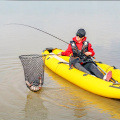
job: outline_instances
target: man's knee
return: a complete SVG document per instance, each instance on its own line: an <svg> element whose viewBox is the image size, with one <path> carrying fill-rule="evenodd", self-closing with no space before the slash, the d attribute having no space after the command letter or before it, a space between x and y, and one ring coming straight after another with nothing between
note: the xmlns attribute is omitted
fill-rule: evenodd
<svg viewBox="0 0 120 120"><path fill-rule="evenodd" d="M73 63L73 66L77 68L81 67L80 63Z"/></svg>

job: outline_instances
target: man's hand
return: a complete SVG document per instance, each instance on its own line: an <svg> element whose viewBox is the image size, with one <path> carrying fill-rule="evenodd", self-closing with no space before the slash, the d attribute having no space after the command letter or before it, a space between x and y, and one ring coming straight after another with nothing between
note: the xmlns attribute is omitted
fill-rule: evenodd
<svg viewBox="0 0 120 120"><path fill-rule="evenodd" d="M57 56L61 56L62 55L61 51L60 53L56 54Z"/></svg>
<svg viewBox="0 0 120 120"><path fill-rule="evenodd" d="M90 56L93 54L90 52L86 52L84 54L87 56L91 55Z"/></svg>

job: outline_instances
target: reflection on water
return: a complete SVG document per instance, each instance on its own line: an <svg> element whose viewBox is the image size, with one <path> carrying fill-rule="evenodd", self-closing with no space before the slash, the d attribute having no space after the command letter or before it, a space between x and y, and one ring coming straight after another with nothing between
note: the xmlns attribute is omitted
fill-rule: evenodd
<svg viewBox="0 0 120 120"><path fill-rule="evenodd" d="M40 92L34 93L30 91L27 96L27 98L25 108L24 110L25 114L25 118L23 119L27 120L31 120L29 119L35 120L33 119L37 120L41 119L42 120L47 120L47 117L48 111L44 104L44 100L39 97L42 95Z"/></svg>
<svg viewBox="0 0 120 120"><path fill-rule="evenodd" d="M95 95L76 86L70 83L64 79L55 74L50 70L46 67L45 70L48 74L50 76L52 76L52 80L56 82L58 84L64 89L60 90L59 91L59 95L56 94L54 99L57 99L57 103L58 102L62 104L61 106L65 107L74 111L74 116L76 116L78 118L89 118L87 117L94 118L98 115L100 119L109 117L109 119L115 118L120 119L119 112L120 100L116 100L102 97L97 95ZM100 113L105 114L102 116L100 116ZM87 114L90 112L91 112L91 114ZM66 98L68 99L65 99Z"/></svg>

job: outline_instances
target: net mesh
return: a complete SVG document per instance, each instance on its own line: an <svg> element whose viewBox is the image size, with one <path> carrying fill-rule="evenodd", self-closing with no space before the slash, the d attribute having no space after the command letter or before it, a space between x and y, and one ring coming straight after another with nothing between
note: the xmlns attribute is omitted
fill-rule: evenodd
<svg viewBox="0 0 120 120"><path fill-rule="evenodd" d="M33 55L23 55L19 56L20 59L23 66L25 78L26 82L27 81L31 84L32 83L36 83L36 86L40 84L40 77L41 79L42 84L41 82L42 86L43 85L44 79L44 63L42 57L39 55L35 55L37 54Z"/></svg>

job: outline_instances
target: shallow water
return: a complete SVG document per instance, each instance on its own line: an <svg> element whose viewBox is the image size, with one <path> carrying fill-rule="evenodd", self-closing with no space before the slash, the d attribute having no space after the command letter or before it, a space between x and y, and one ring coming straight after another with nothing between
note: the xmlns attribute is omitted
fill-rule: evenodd
<svg viewBox="0 0 120 120"><path fill-rule="evenodd" d="M0 14L1 21L0 26L0 96L0 119L3 120L54 120L58 119L59 120L94 120L92 119L101 120L113 120L120 119L120 100L110 99L95 95L80 88L70 83L64 79L55 74L45 66L45 81L43 87L40 91L36 93L29 91L25 84L24 74L22 66L19 57L20 55L31 54L40 54L46 47L60 48L64 50L67 48L67 44L64 43L50 36L33 29L24 26L14 25L4 25L11 23L21 23L33 26L43 30L56 36L68 42L75 36L76 31L80 28L85 28L87 33L87 39L92 45L96 53L95 56L97 61L101 61L107 64L120 68L120 64L119 62L120 56L119 52L120 40L120 33L119 35L120 27L120 15L119 1L111 1L107 2L103 1L92 1L88 2L78 1L58 1L54 2L52 1L48 2L38 1L33 2L33 1L26 2L14 1L1 1Z"/></svg>

